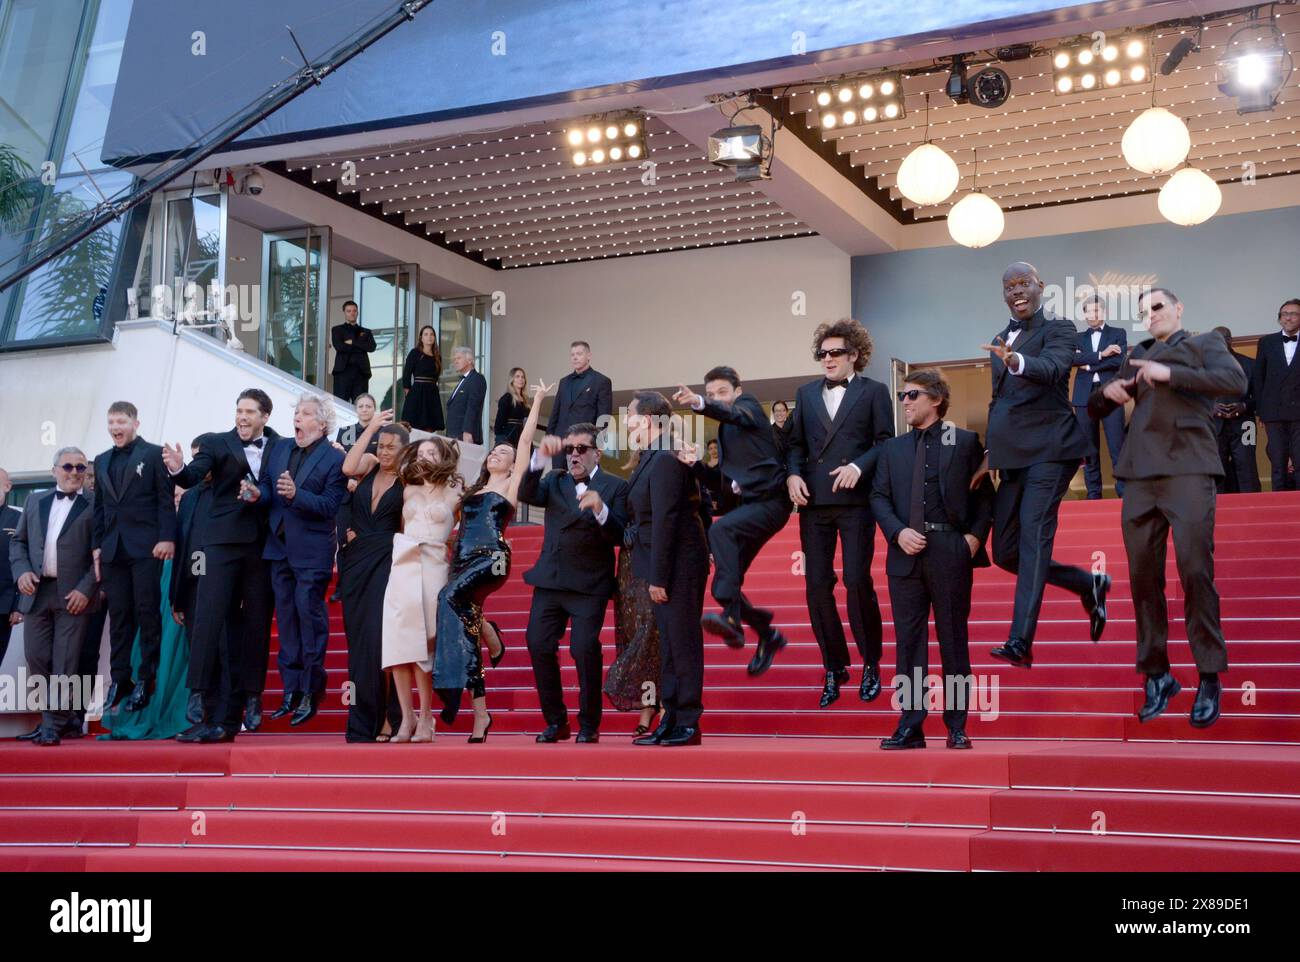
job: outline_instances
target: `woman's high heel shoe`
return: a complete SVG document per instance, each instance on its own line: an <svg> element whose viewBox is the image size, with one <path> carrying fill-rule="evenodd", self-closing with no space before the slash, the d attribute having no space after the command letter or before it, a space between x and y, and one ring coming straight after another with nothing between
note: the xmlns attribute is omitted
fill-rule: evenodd
<svg viewBox="0 0 1300 962"><path fill-rule="evenodd" d="M468 738L468 743L473 744L484 743L492 725L493 717L489 711L487 724L485 727L482 736L477 737L472 735Z"/></svg>
<svg viewBox="0 0 1300 962"><path fill-rule="evenodd" d="M497 637L500 649L496 656L490 656L490 666L494 668L498 665L503 658L506 652L506 647L504 641L504 635L496 622L489 620L486 622L492 626L493 630Z"/></svg>

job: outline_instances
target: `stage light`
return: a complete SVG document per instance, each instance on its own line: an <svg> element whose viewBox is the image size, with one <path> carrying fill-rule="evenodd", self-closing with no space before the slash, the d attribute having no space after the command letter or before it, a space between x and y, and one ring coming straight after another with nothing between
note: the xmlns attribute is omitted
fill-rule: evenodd
<svg viewBox="0 0 1300 962"><path fill-rule="evenodd" d="M901 80L897 72L863 77L845 77L830 90L822 89L816 92L814 98L819 108L808 108L816 113L815 119L810 119L809 124L819 123L823 130L874 122L880 119L898 119L906 116Z"/></svg>
<svg viewBox="0 0 1300 962"><path fill-rule="evenodd" d="M964 55L957 54L952 57L950 72L945 84L945 93L954 103L963 104L969 102L965 67Z"/></svg>
<svg viewBox="0 0 1300 962"><path fill-rule="evenodd" d="M597 143L601 138L601 132L599 128L593 126L588 129L586 135L588 143Z"/></svg>
<svg viewBox="0 0 1300 962"><path fill-rule="evenodd" d="M921 206L940 204L951 195L958 185L960 177L958 167L951 157L941 148L928 141L915 148L903 161L898 171L897 186L901 195Z"/></svg>
<svg viewBox="0 0 1300 962"><path fill-rule="evenodd" d="M883 97L888 97L893 95L895 90L895 85L893 81L885 80L880 85L880 92Z"/></svg>
<svg viewBox="0 0 1300 962"><path fill-rule="evenodd" d="M856 112L850 109L845 111L842 116L842 123L846 126L852 125L856 122L857 118Z"/></svg>
<svg viewBox="0 0 1300 962"><path fill-rule="evenodd" d="M884 112L887 119L897 119L899 112L899 106L895 103L891 103L886 105Z"/></svg>
<svg viewBox="0 0 1300 962"><path fill-rule="evenodd" d="M1222 202L1222 193L1218 184L1205 173L1195 168L1187 167L1176 172L1160 189L1158 197L1158 206L1161 213L1168 220L1181 226L1192 226L1205 222L1217 212Z"/></svg>
<svg viewBox="0 0 1300 962"><path fill-rule="evenodd" d="M571 146L577 146L582 144L583 140L583 134L581 130L574 129L569 131L568 136L568 141Z"/></svg>
<svg viewBox="0 0 1300 962"><path fill-rule="evenodd" d="M760 126L755 124L723 128L716 131L709 137L707 155L709 162L717 166L734 170L737 181L749 181L763 178L766 174L765 165L770 162L772 146L771 140L765 136Z"/></svg>
<svg viewBox="0 0 1300 962"><path fill-rule="evenodd" d="M819 106L827 106L831 103L832 97L831 92L824 90L817 92L816 101Z"/></svg>
<svg viewBox="0 0 1300 962"><path fill-rule="evenodd" d="M617 162L642 157L648 152L642 117L623 111L584 118L566 132L565 138L569 146L571 163L576 167L589 167L610 162Z"/></svg>
<svg viewBox="0 0 1300 962"><path fill-rule="evenodd" d="M621 159L623 154L622 148L615 146L610 149L609 154L610 160L617 161Z"/></svg>
<svg viewBox="0 0 1300 962"><path fill-rule="evenodd" d="M859 97L865 100L871 98L874 93L874 88L872 84L868 83L863 83L858 89L858 93Z"/></svg>
<svg viewBox="0 0 1300 962"><path fill-rule="evenodd" d="M573 154L572 161L577 166L582 166L586 164L587 160L587 156L585 152L581 151L578 151Z"/></svg>
<svg viewBox="0 0 1300 962"><path fill-rule="evenodd" d="M1190 136L1187 126L1181 119L1164 108L1152 107L1143 112L1127 128L1122 138L1121 149L1126 162L1135 169L1150 174L1159 174L1172 170L1182 164L1190 149Z"/></svg>
<svg viewBox="0 0 1300 962"><path fill-rule="evenodd" d="M1282 35L1271 22L1267 25L1251 24L1237 31L1223 48L1230 52L1236 44L1237 37L1250 32L1252 39L1243 43L1239 52L1227 54L1217 65L1218 89L1237 100L1238 115L1272 110L1277 103L1278 95L1293 70L1292 57L1282 41ZM1260 34L1268 34L1265 39L1260 39Z"/></svg>
<svg viewBox="0 0 1300 962"><path fill-rule="evenodd" d="M836 123L836 115L830 111L822 115L821 122L822 127L827 129L835 127Z"/></svg>
<svg viewBox="0 0 1300 962"><path fill-rule="evenodd" d="M642 152L642 147L638 144L633 144L628 147L628 154L630 158L635 159L641 156Z"/></svg>
<svg viewBox="0 0 1300 962"><path fill-rule="evenodd" d="M998 67L986 66L975 74L968 82L968 94L970 102L985 109L994 109L1005 104L1011 94L1011 81L1007 73Z"/></svg>
<svg viewBox="0 0 1300 962"><path fill-rule="evenodd" d="M874 107L868 107L864 110L863 119L868 122L874 122L878 117L878 110Z"/></svg>
<svg viewBox="0 0 1300 962"><path fill-rule="evenodd" d="M950 235L958 243L969 248L978 249L994 242L1000 237L1005 227L1005 217L999 205L987 195L977 191L964 197L954 205L947 218L947 223Z"/></svg>
<svg viewBox="0 0 1300 962"><path fill-rule="evenodd" d="M1115 87L1133 83L1142 83L1150 77L1145 63L1139 62L1148 48L1144 37L1127 36L1105 44L1099 48L1094 46L1092 39L1072 41L1057 47L1052 54L1054 89L1057 95L1090 92L1105 87ZM1108 66L1101 70L1102 63Z"/></svg>
<svg viewBox="0 0 1300 962"><path fill-rule="evenodd" d="M605 128L605 137L610 140L614 140L618 137L619 129L616 125L610 125Z"/></svg>
<svg viewBox="0 0 1300 962"><path fill-rule="evenodd" d="M853 91L848 87L838 89L837 96L838 100L842 103L847 103L853 98Z"/></svg>
<svg viewBox="0 0 1300 962"><path fill-rule="evenodd" d="M630 138L635 137L638 131L638 127L637 123L629 121L630 122L625 123L623 130L624 136Z"/></svg>
<svg viewBox="0 0 1300 962"><path fill-rule="evenodd" d="M591 159L593 163L602 163L605 159L605 154L604 150L597 148L591 152Z"/></svg>

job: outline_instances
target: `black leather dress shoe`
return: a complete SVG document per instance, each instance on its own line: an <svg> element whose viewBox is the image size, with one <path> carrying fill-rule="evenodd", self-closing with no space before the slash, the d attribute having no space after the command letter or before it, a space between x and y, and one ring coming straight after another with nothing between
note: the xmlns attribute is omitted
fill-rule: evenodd
<svg viewBox="0 0 1300 962"><path fill-rule="evenodd" d="M870 702L876 699L881 691L880 671L878 664L867 664L864 669L859 691L860 700L864 702Z"/></svg>
<svg viewBox="0 0 1300 962"><path fill-rule="evenodd" d="M1170 672L1166 672L1161 675L1148 677L1145 686L1145 701L1138 713L1139 722L1145 722L1151 720L1159 716L1167 707L1170 700L1181 691L1181 686Z"/></svg>
<svg viewBox="0 0 1300 962"><path fill-rule="evenodd" d="M41 725L38 723L31 731L17 736L16 739L22 741L35 741L39 736L42 730Z"/></svg>
<svg viewBox="0 0 1300 962"><path fill-rule="evenodd" d="M900 726L893 734L881 742L881 749L888 750L923 749L927 746L922 730L915 726Z"/></svg>
<svg viewBox="0 0 1300 962"><path fill-rule="evenodd" d="M744 645L744 634L742 626L718 613L708 613L701 618L701 628L708 634L722 638L729 647L741 649Z"/></svg>
<svg viewBox="0 0 1300 962"><path fill-rule="evenodd" d="M963 729L954 729L949 731L946 743L946 747L950 749L972 749L972 742Z"/></svg>
<svg viewBox="0 0 1300 962"><path fill-rule="evenodd" d="M571 736L571 730L569 724L566 723L558 725L547 725L545 729L536 737L536 742L541 743L554 743L559 741L568 740Z"/></svg>
<svg viewBox="0 0 1300 962"><path fill-rule="evenodd" d="M255 732L261 726L263 719L263 712L261 694L257 693L246 696L243 717L243 726L246 731Z"/></svg>
<svg viewBox="0 0 1300 962"><path fill-rule="evenodd" d="M207 732L210 726L205 722L201 720L176 736L175 740L182 743L199 743L203 741L203 737Z"/></svg>
<svg viewBox="0 0 1300 962"><path fill-rule="evenodd" d="M662 722L655 730L648 734L632 740L634 745L657 745L674 730L675 726L666 722Z"/></svg>
<svg viewBox="0 0 1300 962"><path fill-rule="evenodd" d="M750 676L756 677L766 672L772 665L775 655L787 645L787 638L778 630L772 627L759 641L756 652L746 669Z"/></svg>
<svg viewBox="0 0 1300 962"><path fill-rule="evenodd" d="M1201 677L1189 719L1192 726L1198 728L1207 728L1216 722L1220 714L1221 683L1216 675Z"/></svg>
<svg viewBox="0 0 1300 962"><path fill-rule="evenodd" d="M840 695L840 685L849 680L849 672L847 668L839 671L826 671L824 687L819 702L819 708L826 708L837 700Z"/></svg>
<svg viewBox="0 0 1300 962"><path fill-rule="evenodd" d="M295 712L298 706L300 697L300 693L286 693L281 706L270 713L268 717L273 720L280 718Z"/></svg>
<svg viewBox="0 0 1300 962"><path fill-rule="evenodd" d="M153 679L138 681L129 696L124 700L124 707L126 711L131 712L139 711L146 707L149 703L155 687L155 683Z"/></svg>
<svg viewBox="0 0 1300 962"><path fill-rule="evenodd" d="M206 730L200 740L204 744L233 742L236 737L236 733L233 729L220 725L211 725Z"/></svg>
<svg viewBox="0 0 1300 962"><path fill-rule="evenodd" d="M577 743L597 743L599 740L599 733L595 730L581 730L574 741Z"/></svg>
<svg viewBox="0 0 1300 962"><path fill-rule="evenodd" d="M701 733L699 727L679 726L675 728L659 741L659 745L672 747L694 745L701 745Z"/></svg>
<svg viewBox="0 0 1300 962"><path fill-rule="evenodd" d="M290 721L291 726L297 727L313 719L318 710L319 696L309 694L302 697L297 708Z"/></svg>
<svg viewBox="0 0 1300 962"><path fill-rule="evenodd" d="M1028 669L1032 667L1033 657L1030 643L1018 638L1011 638L1003 645L992 649L990 654L994 657L1004 660L1016 666Z"/></svg>
<svg viewBox="0 0 1300 962"><path fill-rule="evenodd" d="M192 691L187 700L186 721L193 725L198 723L202 720L203 710L203 693L200 691Z"/></svg>
<svg viewBox="0 0 1300 962"><path fill-rule="evenodd" d="M42 729L33 741L33 744L44 747L60 745L61 741L59 734L50 729Z"/></svg>
<svg viewBox="0 0 1300 962"><path fill-rule="evenodd" d="M103 709L106 713L115 709L120 702L126 698L129 693L125 687L115 683L111 683L106 696Z"/></svg>
<svg viewBox="0 0 1300 962"><path fill-rule="evenodd" d="M1108 575L1095 573L1092 577L1093 582L1091 596L1084 596L1083 603L1090 616L1090 637L1093 642L1099 641L1102 635L1107 621L1106 598L1111 587L1112 581Z"/></svg>
<svg viewBox="0 0 1300 962"><path fill-rule="evenodd" d="M77 740L84 737L83 728L83 721L75 718L70 720L59 732L60 737L65 740Z"/></svg>

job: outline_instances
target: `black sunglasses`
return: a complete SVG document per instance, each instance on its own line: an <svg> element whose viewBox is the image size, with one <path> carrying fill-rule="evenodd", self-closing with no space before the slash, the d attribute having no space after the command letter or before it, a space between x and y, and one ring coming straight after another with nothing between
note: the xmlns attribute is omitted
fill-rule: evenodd
<svg viewBox="0 0 1300 962"><path fill-rule="evenodd" d="M567 444L563 446L563 452L567 455L583 455L589 451L594 450L594 446L585 444L575 444L573 445Z"/></svg>
<svg viewBox="0 0 1300 962"><path fill-rule="evenodd" d="M905 400L916 401L922 394L933 397L933 395L929 392L918 389L910 389L912 390L901 391L897 392L897 399L901 402Z"/></svg>
<svg viewBox="0 0 1300 962"><path fill-rule="evenodd" d="M816 360L821 361L827 357L838 358L847 355L851 351L846 348L835 348L833 349L820 349L816 351L814 356Z"/></svg>
<svg viewBox="0 0 1300 962"><path fill-rule="evenodd" d="M1163 303L1153 304L1145 311L1140 311L1138 315L1145 317L1153 313L1164 309L1167 304Z"/></svg>
<svg viewBox="0 0 1300 962"><path fill-rule="evenodd" d="M84 464L79 464L75 465L70 463L65 463L59 466L63 471L70 472L83 473L88 469L88 465Z"/></svg>

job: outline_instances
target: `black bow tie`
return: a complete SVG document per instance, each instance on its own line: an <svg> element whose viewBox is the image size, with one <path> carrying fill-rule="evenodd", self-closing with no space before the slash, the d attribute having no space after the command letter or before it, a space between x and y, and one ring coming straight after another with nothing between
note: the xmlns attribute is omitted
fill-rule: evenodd
<svg viewBox="0 0 1300 962"><path fill-rule="evenodd" d="M824 387L831 390L839 388L846 388L849 379L833 380L829 378L824 378Z"/></svg>
<svg viewBox="0 0 1300 962"><path fill-rule="evenodd" d="M1292 336L1283 335L1282 339L1284 343L1295 343L1300 336L1300 334L1295 335L1290 335Z"/></svg>
<svg viewBox="0 0 1300 962"><path fill-rule="evenodd" d="M56 489L55 493L56 495L56 500L68 499L72 499L77 496L77 492L64 492Z"/></svg>
<svg viewBox="0 0 1300 962"><path fill-rule="evenodd" d="M264 446L265 439L263 436L244 443L244 447L254 447L260 449Z"/></svg>
<svg viewBox="0 0 1300 962"><path fill-rule="evenodd" d="M1023 326L1023 321L1014 318L1009 321L1009 332L1017 332L1021 330Z"/></svg>

